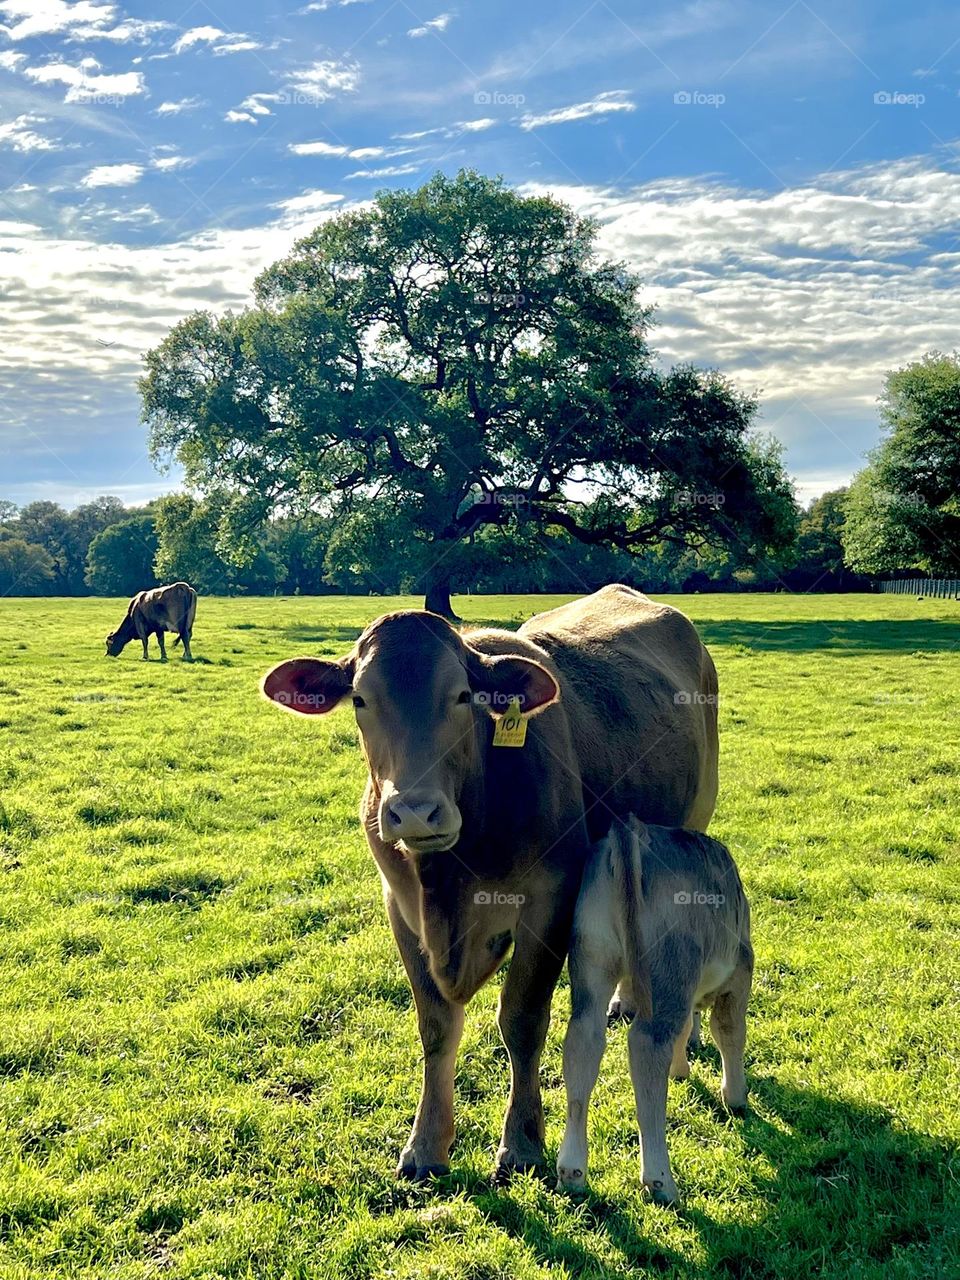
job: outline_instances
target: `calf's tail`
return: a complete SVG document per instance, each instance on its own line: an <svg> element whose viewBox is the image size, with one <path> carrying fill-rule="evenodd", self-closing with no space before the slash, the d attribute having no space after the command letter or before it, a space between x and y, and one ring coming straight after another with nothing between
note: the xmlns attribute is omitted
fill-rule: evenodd
<svg viewBox="0 0 960 1280"><path fill-rule="evenodd" d="M625 822L617 820L614 825L615 838L612 851L618 888L626 908L626 935L633 953L627 956L637 1016L647 1020L653 1016L651 970L644 928L645 910L643 876L643 861L649 847L650 837L643 823L632 816Z"/></svg>

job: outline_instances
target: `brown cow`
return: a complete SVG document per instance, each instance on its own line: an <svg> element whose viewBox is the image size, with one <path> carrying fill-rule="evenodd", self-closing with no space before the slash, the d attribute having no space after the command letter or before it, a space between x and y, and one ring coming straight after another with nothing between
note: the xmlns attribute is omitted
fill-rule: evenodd
<svg viewBox="0 0 960 1280"><path fill-rule="evenodd" d="M197 592L183 581L172 584L140 592L131 599L126 616L118 629L106 636L106 655L113 657L119 656L126 644L137 638L141 640L143 648L143 660L148 660L148 642L151 634L155 634L160 648L161 662L167 662L164 640L164 632L177 632L174 646L183 641L183 660L192 661L190 644L197 603Z"/></svg>
<svg viewBox="0 0 960 1280"><path fill-rule="evenodd" d="M569 958L572 1012L564 1046L564 1073L567 1095L567 1126L556 1166L560 1185L572 1190L584 1189L587 1171L587 1111L605 1045L607 1003L617 981L626 980L637 1012L628 1034L629 1055L641 1141L642 1181L655 1202L669 1204L678 1199L665 1139L667 1077L688 1078L687 1040L695 1009L711 1008L711 1027L722 1056L721 1097L729 1112L741 1114L746 1103L743 1057L746 1031L745 1018L753 968L749 907L735 863L724 845L701 833L645 825L634 818L614 821L607 837L596 844L586 866L575 915Z"/></svg>
<svg viewBox="0 0 960 1280"><path fill-rule="evenodd" d="M340 661L298 657L279 664L263 678L262 692L289 711L323 715L350 695L369 772L360 818L382 877L387 913L415 998L424 1055L423 1095L397 1173L419 1179L445 1170L454 1133L453 1096L455 1061L467 1001L514 950L497 1017L511 1063L511 1090L497 1164L498 1174L542 1164L544 1128L538 1073L553 991L565 957L577 892L591 840L606 830L612 812L639 812L652 821L700 826L711 816L717 790L716 677L712 662L685 616L624 586L614 586L529 620L516 634L488 628L459 634L437 615L421 611L389 613L372 623ZM518 704L526 731L524 745L498 745L499 717Z"/></svg>

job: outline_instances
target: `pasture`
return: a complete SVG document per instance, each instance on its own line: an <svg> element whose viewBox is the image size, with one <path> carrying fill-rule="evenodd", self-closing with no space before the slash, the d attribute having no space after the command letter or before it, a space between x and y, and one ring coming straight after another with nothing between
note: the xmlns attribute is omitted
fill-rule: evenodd
<svg viewBox="0 0 960 1280"><path fill-rule="evenodd" d="M623 1026L612 1029L591 1114L591 1192L577 1201L530 1174L497 1191L487 1183L506 1098L506 1059L493 1021L498 978L469 1007L458 1077L458 1137L451 1175L432 1187L396 1184L392 1171L416 1102L421 1059L410 994L381 906L379 881L355 821L363 774L349 707L324 718L285 717L258 697L257 681L268 665L299 652L340 655L366 621L400 602L371 598L200 599L194 638L195 665L143 663L134 644L115 662L104 657L102 638L121 618L125 601L0 600L0 1278L316 1277L478 1280L556 1276L898 1277L959 1275L960 881L956 835L960 796L960 604L898 597L674 596L696 622L719 667L722 792L712 832L731 844L753 904L757 965L746 1054L752 1109L744 1121L726 1119L719 1107L719 1057L708 1036L688 1082L670 1084L668 1140L684 1206L675 1212L644 1203ZM569 1002L565 979L558 991L543 1072L550 1155L555 1156L565 1117L559 1051ZM558 599L492 596L456 602L467 619L516 623Z"/></svg>

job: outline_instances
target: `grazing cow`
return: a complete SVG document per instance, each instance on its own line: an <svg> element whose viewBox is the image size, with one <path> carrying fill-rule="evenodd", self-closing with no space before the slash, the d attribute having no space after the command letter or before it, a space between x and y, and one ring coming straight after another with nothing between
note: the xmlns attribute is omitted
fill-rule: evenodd
<svg viewBox="0 0 960 1280"><path fill-rule="evenodd" d="M542 1164L544 1128L538 1073L552 993L564 961L576 898L590 841L607 829L611 812L637 811L653 821L700 826L710 819L717 791L716 676L712 661L685 616L625 586L613 586L531 619L516 633L487 628L459 633L438 615L416 610L386 614L367 627L350 653L336 662L307 657L283 661L264 676L262 692L289 711L322 715L350 696L369 772L360 818L383 882L386 910L415 998L424 1055L423 1089L410 1138L401 1155L397 1174L421 1179L446 1170L452 1140L455 1057L464 1022L464 1005L514 950L497 1017L511 1062L511 1089L497 1164L498 1175Z"/></svg>
<svg viewBox="0 0 960 1280"><path fill-rule="evenodd" d="M164 639L164 632L177 632L174 647L182 641L184 661L192 661L190 644L197 603L197 592L183 581L141 592L131 598L125 618L118 628L106 637L106 655L113 657L119 656L126 644L135 639L140 639L143 647L143 660L148 660L148 642L151 634L155 634L160 648L161 662L167 662Z"/></svg>
<svg viewBox="0 0 960 1280"><path fill-rule="evenodd" d="M748 903L734 862L725 846L703 834L642 824L632 816L628 821L615 820L607 837L594 846L584 872L570 946L572 1013L564 1045L563 1066L567 1097L567 1123L556 1167L560 1184L574 1191L584 1188L587 1169L587 1111L605 1045L607 1003L616 984L626 978L638 1012L628 1031L629 1057L641 1142L643 1184L657 1203L670 1204L678 1198L665 1142L667 1075L685 1079L689 1074L686 1047L694 1009L711 1007L711 1027L722 1057L721 1098L729 1111L741 1115L747 1102L744 1072L745 1017L753 969Z"/></svg>

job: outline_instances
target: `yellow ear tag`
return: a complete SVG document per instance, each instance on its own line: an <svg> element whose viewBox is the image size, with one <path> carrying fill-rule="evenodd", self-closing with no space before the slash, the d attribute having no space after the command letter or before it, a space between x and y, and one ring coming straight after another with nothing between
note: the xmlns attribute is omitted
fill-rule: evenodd
<svg viewBox="0 0 960 1280"><path fill-rule="evenodd" d="M511 698L508 705L508 709L496 722L493 739L493 746L506 747L522 747L525 742L527 727L527 721L520 710L519 699Z"/></svg>

